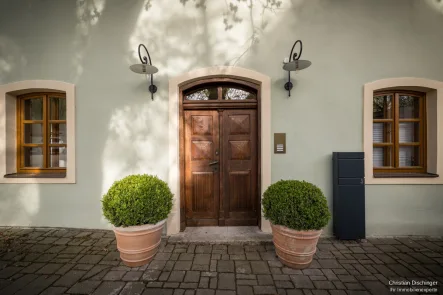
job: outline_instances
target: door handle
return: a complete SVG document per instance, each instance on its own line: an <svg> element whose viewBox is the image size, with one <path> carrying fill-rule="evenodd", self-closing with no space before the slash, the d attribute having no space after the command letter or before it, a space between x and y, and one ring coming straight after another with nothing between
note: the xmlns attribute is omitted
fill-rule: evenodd
<svg viewBox="0 0 443 295"><path fill-rule="evenodd" d="M219 161L212 161L214 162L210 162L209 165L210 166L215 165L219 163Z"/></svg>

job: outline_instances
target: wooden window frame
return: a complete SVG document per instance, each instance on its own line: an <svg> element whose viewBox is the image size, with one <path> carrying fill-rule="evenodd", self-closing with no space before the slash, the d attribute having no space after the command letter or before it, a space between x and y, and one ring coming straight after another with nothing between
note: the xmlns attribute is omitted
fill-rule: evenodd
<svg viewBox="0 0 443 295"><path fill-rule="evenodd" d="M184 109L202 109L210 107L233 108L256 108L258 104L258 98L259 94L257 90L257 85L251 82L245 80L228 78L208 78L187 84L181 88L182 95L181 99ZM224 87L228 87L237 88L251 93L255 95L255 99L235 100L225 100L222 96L222 91ZM186 100L186 96L194 91L202 90L206 88L217 88L217 99L207 100Z"/></svg>
<svg viewBox="0 0 443 295"><path fill-rule="evenodd" d="M39 92L37 93L31 93L19 96L17 96L17 134L16 138L17 142L17 174L41 174L45 173L58 174L66 174L66 167L49 167L49 155L51 147L64 147L66 150L68 147L67 143L62 144L58 143L49 143L50 130L49 129L50 124L66 124L67 120L49 120L50 98L64 98L66 101L66 94L58 92ZM25 111L24 104L25 101L34 98L43 98L43 115L42 120L24 120L24 112ZM25 147L42 147L43 151L43 168L35 167L25 167L24 150ZM43 144L24 143L24 124L43 124ZM66 108L68 107L66 103Z"/></svg>
<svg viewBox="0 0 443 295"><path fill-rule="evenodd" d="M392 125L391 143L373 143L373 147L382 147L391 146L393 149L393 167L381 167L373 168L373 174L391 174L414 173L427 174L427 156L426 152L427 150L426 141L427 143L426 134L426 94L422 92L400 90L384 91L377 91L373 93L373 100L375 96L392 95L393 100L392 101L393 106L391 112L391 119L372 119L373 124L376 123L391 123ZM402 95L411 95L419 97L419 118L411 118L399 119L399 97ZM400 146L420 146L419 159L420 166L404 167L399 167L399 150ZM399 143L399 123L403 122L419 122L419 142L407 143Z"/></svg>

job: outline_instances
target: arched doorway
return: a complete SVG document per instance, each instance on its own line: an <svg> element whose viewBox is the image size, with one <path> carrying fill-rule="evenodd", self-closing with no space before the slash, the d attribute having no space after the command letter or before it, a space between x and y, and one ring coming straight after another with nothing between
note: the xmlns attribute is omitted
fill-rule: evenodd
<svg viewBox="0 0 443 295"><path fill-rule="evenodd" d="M260 221L260 97L260 85L251 81L232 77L210 77L183 84L179 87L180 93L180 165L181 187L180 202L181 206L180 225L181 231L187 226L232 226L259 225Z"/></svg>

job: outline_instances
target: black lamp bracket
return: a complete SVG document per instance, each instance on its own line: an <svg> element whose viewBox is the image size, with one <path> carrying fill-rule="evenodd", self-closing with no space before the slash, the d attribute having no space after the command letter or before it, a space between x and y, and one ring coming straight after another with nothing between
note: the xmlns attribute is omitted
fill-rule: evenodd
<svg viewBox="0 0 443 295"><path fill-rule="evenodd" d="M143 65L144 64L148 64L148 60L150 65L152 66L151 58L149 52L144 44L139 44L138 48L138 52L139 58ZM157 89L157 88L153 83L153 74L150 74L151 81L151 85L149 86L149 90L151 93L151 98L153 101L153 94L156 93ZM146 52L147 56L143 56L142 58L141 52L141 48L145 48L144 49Z"/></svg>
<svg viewBox="0 0 443 295"><path fill-rule="evenodd" d="M293 45L290 52L289 59L288 63L291 63L291 57L293 61L301 59L300 58L302 53L303 47L302 42L301 40L297 40ZM291 71L288 71L288 81L284 86L285 90L287 90L288 91L288 95L289 97L291 96L291 92L290 91L293 87L293 83L291 81ZM293 53L293 51L295 47L297 44L300 44L300 48L298 54L297 52Z"/></svg>

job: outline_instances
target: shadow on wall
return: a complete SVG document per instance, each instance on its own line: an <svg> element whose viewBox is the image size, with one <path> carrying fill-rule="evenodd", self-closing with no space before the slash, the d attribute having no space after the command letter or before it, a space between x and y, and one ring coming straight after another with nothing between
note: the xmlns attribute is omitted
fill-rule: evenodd
<svg viewBox="0 0 443 295"><path fill-rule="evenodd" d="M441 0L426 0L426 3L435 10L439 12L443 15L443 1Z"/></svg>
<svg viewBox="0 0 443 295"><path fill-rule="evenodd" d="M27 64L27 60L23 52L22 48L18 45L11 39L4 35L0 35L0 84L4 84L8 82L5 81L9 81L12 74L16 75L19 74L20 76Z"/></svg>

